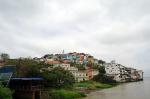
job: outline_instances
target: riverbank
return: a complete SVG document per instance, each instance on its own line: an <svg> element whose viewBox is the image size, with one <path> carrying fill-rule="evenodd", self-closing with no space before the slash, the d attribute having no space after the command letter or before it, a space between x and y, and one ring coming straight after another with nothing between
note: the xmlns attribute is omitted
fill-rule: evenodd
<svg viewBox="0 0 150 99"><path fill-rule="evenodd" d="M97 90L110 88L115 86L119 84L118 83L114 84L107 84L96 82L91 80L89 81L82 82L76 83L74 84L73 88L67 89L53 89L49 90L49 94L52 99L73 99L86 97L89 93Z"/></svg>
<svg viewBox="0 0 150 99"><path fill-rule="evenodd" d="M107 89L100 90L89 92L91 93L87 94L87 97L81 99L149 99L150 94L149 96L150 86L149 87L150 82L150 78L145 78L144 81L133 82L123 83L122 83L115 87Z"/></svg>
<svg viewBox="0 0 150 99"><path fill-rule="evenodd" d="M110 88L115 86L119 83L112 83L110 84L102 83L90 80L90 81L81 82L79 83L75 83L74 86L75 90L82 92L86 94L87 94L92 91L102 89Z"/></svg>

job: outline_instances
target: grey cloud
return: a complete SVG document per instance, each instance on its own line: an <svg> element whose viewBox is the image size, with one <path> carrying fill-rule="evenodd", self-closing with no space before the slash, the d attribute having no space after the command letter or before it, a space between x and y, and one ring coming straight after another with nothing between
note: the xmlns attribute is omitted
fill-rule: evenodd
<svg viewBox="0 0 150 99"><path fill-rule="evenodd" d="M133 1L129 0L122 1L118 0L112 0L114 1L110 3L108 7L109 9L109 13L110 17L112 17L114 19L122 21L122 20L129 21L138 21L139 16L140 17L144 17L142 16L148 15L150 14L149 10L150 8L149 3L150 5L150 1L148 0L131 0Z"/></svg>
<svg viewBox="0 0 150 99"><path fill-rule="evenodd" d="M150 2L149 0L126 0L124 1L116 0L60 0L5 0L0 0L0 52L7 52L13 56L11 57L30 56L40 56L43 54L51 52L57 52L64 49L69 51L80 51L86 52L92 54L98 58L104 58L104 60L109 61L112 59L115 59L119 62L123 64L136 67L145 70L147 75L150 71L150 67L148 67L150 64L149 59L150 55L148 54L150 49L149 45L150 43L150 30L149 26L150 18L149 6Z"/></svg>
<svg viewBox="0 0 150 99"><path fill-rule="evenodd" d="M40 3L39 0L17 0L13 1L9 0L1 0L0 3L1 7L0 5L0 11L3 15L4 17L9 18L19 16L23 17L26 16L31 17L31 15L34 15L39 9L38 10L39 4L38 6L36 5Z"/></svg>

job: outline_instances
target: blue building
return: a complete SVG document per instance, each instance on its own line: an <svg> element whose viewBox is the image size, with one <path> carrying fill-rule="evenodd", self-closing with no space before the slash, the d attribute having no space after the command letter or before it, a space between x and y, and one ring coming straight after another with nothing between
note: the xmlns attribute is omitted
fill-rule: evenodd
<svg viewBox="0 0 150 99"><path fill-rule="evenodd" d="M10 80L12 76L14 71L15 71L16 67L17 66L12 65L8 65L6 66L0 67L0 82L1 82L5 85L3 86L7 86L9 82L9 80Z"/></svg>

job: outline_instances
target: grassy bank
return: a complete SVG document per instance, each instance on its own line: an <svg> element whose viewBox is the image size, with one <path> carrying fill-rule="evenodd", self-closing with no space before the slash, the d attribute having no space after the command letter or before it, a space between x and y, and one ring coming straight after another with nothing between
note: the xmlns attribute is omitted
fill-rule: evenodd
<svg viewBox="0 0 150 99"><path fill-rule="evenodd" d="M92 90L103 89L110 88L117 85L118 84L106 84L93 81L87 81L83 82L75 83L72 89L51 89L49 92L50 97L53 99L75 99L79 98L86 97L86 94L89 92L94 91Z"/></svg>
<svg viewBox="0 0 150 99"><path fill-rule="evenodd" d="M53 99L74 99L84 97L86 97L86 95L80 92L75 91L71 90L61 89L57 90L59 89L54 89L50 91L49 90L50 97Z"/></svg>
<svg viewBox="0 0 150 99"><path fill-rule="evenodd" d="M74 84L74 87L77 89L83 89L81 88L85 89L84 88L91 90L100 89L110 88L116 85L114 84L106 84L93 81L85 81L87 82L82 82Z"/></svg>
<svg viewBox="0 0 150 99"><path fill-rule="evenodd" d="M0 84L0 99L12 99L12 93L10 89L2 86Z"/></svg>
<svg viewBox="0 0 150 99"><path fill-rule="evenodd" d="M84 82L75 83L73 87L74 88L68 89L51 89L49 90L49 94L52 99L75 99L85 97L87 96L85 95L92 91L94 90L103 89L110 88L115 86L118 84L107 84L101 83L94 81L86 81Z"/></svg>

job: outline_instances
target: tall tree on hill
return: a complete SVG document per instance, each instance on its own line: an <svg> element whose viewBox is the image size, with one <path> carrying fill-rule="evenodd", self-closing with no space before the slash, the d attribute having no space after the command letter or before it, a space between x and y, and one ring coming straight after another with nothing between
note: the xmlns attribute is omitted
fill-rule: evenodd
<svg viewBox="0 0 150 99"><path fill-rule="evenodd" d="M98 64L102 64L102 65L106 63L106 62L102 60L98 60Z"/></svg>
<svg viewBox="0 0 150 99"><path fill-rule="evenodd" d="M107 83L116 83L115 79L114 81L112 77L106 75L105 67L103 66L102 65L99 69L99 74L95 76L94 76L93 80L98 81L96 82Z"/></svg>
<svg viewBox="0 0 150 99"><path fill-rule="evenodd" d="M73 75L68 71L67 71L60 67L57 67L53 69L54 70L48 71L43 73L43 76L46 81L45 85L46 87L61 88L65 88L63 87L68 88L72 87L75 81L75 79Z"/></svg>
<svg viewBox="0 0 150 99"><path fill-rule="evenodd" d="M1 53L0 56L0 58L3 60L1 61L5 61L4 62L10 58L9 54L5 53Z"/></svg>

